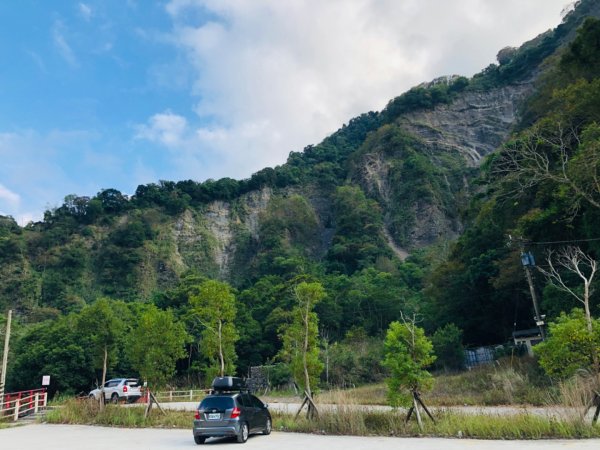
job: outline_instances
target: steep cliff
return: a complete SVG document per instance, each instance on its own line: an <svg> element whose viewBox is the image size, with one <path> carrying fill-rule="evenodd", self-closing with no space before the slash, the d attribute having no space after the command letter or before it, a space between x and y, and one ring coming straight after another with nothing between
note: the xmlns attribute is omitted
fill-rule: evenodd
<svg viewBox="0 0 600 450"><path fill-rule="evenodd" d="M363 149L364 153L356 164L354 177L369 194L377 198L386 212L385 221L387 232L393 241L390 246L401 245L395 252L404 256L412 249L432 244L441 239L452 239L462 231L462 225L457 212L464 208L470 193L469 182L484 156L488 155L504 142L518 119L518 112L523 102L533 90L533 81L528 81L483 91L462 91L448 104L441 104L431 109L415 111L401 115L384 133L380 131ZM424 86L428 88L440 84L439 80Z"/></svg>
<svg viewBox="0 0 600 450"><path fill-rule="evenodd" d="M416 111L402 116L398 121L401 128L422 141L433 156L439 153L457 151L462 155L469 166L478 166L484 156L489 154L504 142L518 119L518 111L524 101L533 90L533 81L529 80L521 83L485 91L463 92L449 105L441 105L430 111Z"/></svg>
<svg viewBox="0 0 600 450"><path fill-rule="evenodd" d="M474 184L483 158L500 148L521 119L520 114L529 97L537 92L539 76L553 64L586 16L600 13L598 2L584 0L557 29L544 34L517 49L503 50L499 65L492 65L471 79L456 76L444 77L422 84L392 100L383 111L367 113L353 119L318 145L306 147L303 152L292 152L285 165L261 170L247 180L167 181L139 186L131 199L109 188L93 198L70 196L61 207L46 213L45 220L22 229L9 219L0 220L0 273L5 281L0 288L0 306L13 305L27 311L43 308L69 310L103 295L131 300L146 299L177 284L187 272L226 280L239 287L248 287L258 278L273 274L292 277L307 271L349 275L370 268L393 271L394 265L419 249L455 239L465 228L463 213L477 188Z"/></svg>

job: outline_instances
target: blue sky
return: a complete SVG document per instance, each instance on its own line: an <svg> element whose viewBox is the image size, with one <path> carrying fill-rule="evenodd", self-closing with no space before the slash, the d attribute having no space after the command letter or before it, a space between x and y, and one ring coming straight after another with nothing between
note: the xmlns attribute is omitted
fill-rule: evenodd
<svg viewBox="0 0 600 450"><path fill-rule="evenodd" d="M0 214L11 215L21 224L40 218L45 209L59 206L66 194L93 195L103 188L116 188L131 195L139 184L167 180L219 178L225 176L243 178L264 167L283 163L289 153L318 142L358 113L382 109L388 100L419 83L444 74L471 75L492 62L500 48L521 43L558 24L567 0L455 0L447 2L436 0L187 0L154 1L144 0L67 1L63 0L7 0L0 3Z"/></svg>

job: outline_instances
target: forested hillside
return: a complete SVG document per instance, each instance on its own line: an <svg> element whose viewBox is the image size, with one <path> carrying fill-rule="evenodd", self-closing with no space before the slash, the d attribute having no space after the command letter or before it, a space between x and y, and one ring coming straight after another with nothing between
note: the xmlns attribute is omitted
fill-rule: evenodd
<svg viewBox="0 0 600 450"><path fill-rule="evenodd" d="M600 21L597 1L582 0L558 27L517 48L500 51L498 61L470 79L458 76L443 77L416 87L390 101L384 111L364 113L318 144L290 154L286 164L261 170L245 180L165 181L139 186L131 198L114 189L104 189L92 198L68 195L60 207L46 212L43 221L19 227L11 217L0 217L0 311L16 310L14 361L9 377L10 388L28 387L44 371L57 371L63 378L57 389L85 389L98 375L98 364L87 350L96 342L81 318L100 300L124 320L123 330L115 331L114 357L108 373L125 374L136 370L125 349L132 344L128 332L142 326L143 320L182 325L186 336L174 376L200 383L215 362L203 349L203 329L193 314L207 280L220 280L234 296L236 335L232 335L237 371L244 374L249 366L281 361L281 331L290 320L295 286L302 281L321 283L327 296L316 307L321 339L336 362L332 382L355 383L378 377L382 337L390 322L405 314L418 314L429 334L452 322L462 330L465 345L506 343L514 329L534 327L531 301L520 261L521 243L543 264L545 250L555 242L572 241L597 259L600 255L600 113ZM538 275L535 280L549 319L577 305ZM598 314L598 298L593 296L593 309ZM111 314L98 306L98 317Z"/></svg>

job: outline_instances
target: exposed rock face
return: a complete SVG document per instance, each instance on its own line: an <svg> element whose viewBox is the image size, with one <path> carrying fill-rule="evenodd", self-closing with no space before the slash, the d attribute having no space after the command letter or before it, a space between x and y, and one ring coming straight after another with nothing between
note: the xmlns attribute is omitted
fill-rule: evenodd
<svg viewBox="0 0 600 450"><path fill-rule="evenodd" d="M419 111L401 116L397 122L400 127L423 142L426 154L438 164L445 164L437 158L445 153L461 154L466 167L477 167L484 156L492 152L505 140L516 120L519 105L532 89L531 82L480 92L463 92L452 104L439 106L431 110ZM207 272L229 279L232 262L236 251L236 234L242 232L249 233L254 240L259 240L259 216L266 210L273 193L271 189L267 188L243 195L233 203L215 201L206 206L202 213L185 212L174 225L174 235L182 267L202 266ZM383 209L386 225L384 233L394 253L403 260L411 249L426 246L440 239L454 238L462 231L462 225L456 217L448 213L448 206L436 200L416 201L410 208L413 219L409 233L409 244L401 246L390 231L391 218L388 211L393 207L393 188L390 173L395 161L382 150L364 155L360 171L364 188L379 199ZM320 219L322 241L317 253L321 255L325 254L330 244L334 228L330 199L318 192L297 192L308 197ZM448 191L467 190L469 185L464 177L455 188L446 180Z"/></svg>
<svg viewBox="0 0 600 450"><path fill-rule="evenodd" d="M411 248L420 248L436 242L441 239L442 240L454 239L459 235L462 230L462 223L456 219L452 219L438 204L432 203L419 202L414 206L415 216L415 221L410 233L411 241Z"/></svg>
<svg viewBox="0 0 600 450"><path fill-rule="evenodd" d="M228 278L231 264L236 250L235 240L236 234L242 230L248 231L254 239L258 239L259 221L259 216L266 208L273 192L269 187L258 191L254 191L244 195L237 199L234 207L231 203L222 201L215 201L207 205L204 211L200 214L194 214L188 209L178 218L173 227L173 233L176 244L178 258L175 258L181 268L200 267L202 271L216 275L224 279Z"/></svg>
<svg viewBox="0 0 600 450"><path fill-rule="evenodd" d="M173 225L173 237L175 244L175 253L174 257L177 271L180 272L187 268L194 267L200 268L207 273L214 273L216 261L212 253L212 248L214 245L214 238L208 231L206 227L206 222L203 216L189 210L186 210L176 221Z"/></svg>
<svg viewBox="0 0 600 450"><path fill-rule="evenodd" d="M432 110L415 112L402 116L399 122L403 129L420 138L432 149L432 153L442 150L457 150L462 154L469 165L478 166L483 156L492 152L506 139L517 119L517 111L522 102L533 90L533 83L529 82L481 92L463 92L452 104L439 106Z"/></svg>
<svg viewBox="0 0 600 450"><path fill-rule="evenodd" d="M265 188L259 191L254 191L249 193L242 197L242 201L245 207L245 216L242 220L254 238L258 240L259 234L259 214L265 211L272 196L272 189L268 188Z"/></svg>
<svg viewBox="0 0 600 450"><path fill-rule="evenodd" d="M364 168L362 172L364 179L367 180L367 191L372 194L375 192L385 204L389 204L390 198L390 191L389 172L392 162L386 158L382 152L377 152L365 156L363 164Z"/></svg>
<svg viewBox="0 0 600 450"><path fill-rule="evenodd" d="M477 167L483 157L496 149L507 137L516 121L518 108L523 100L532 90L532 82L481 92L463 92L451 104L439 106L431 110L419 111L403 115L396 121L400 127L423 142L426 154L438 164L444 164L439 157L445 153L460 154L463 158L466 167ZM254 240L259 240L259 217L266 209L273 194L272 189L266 188L243 195L233 203L215 201L206 206L202 213L185 212L174 225L174 237L177 244L177 265L183 268L201 266L205 271L228 279L236 250L236 235L240 232L249 233ZM413 219L408 236L408 245L398 245L398 239L390 231L391 218L387 211L393 208L393 189L390 173L395 161L382 150L364 155L360 171L363 185L367 191L378 198L383 208L386 225L384 232L393 251L402 259L406 258L410 249L426 246L440 239L454 238L462 231L462 225L456 217L448 213L448 206L436 200L416 201L410 208ZM305 193L321 220L322 242L318 254L324 254L330 245L333 229L330 200L317 192ZM460 182L461 186L453 188L446 178L448 191L467 190L469 184L462 178Z"/></svg>
<svg viewBox="0 0 600 450"><path fill-rule="evenodd" d="M464 167L478 167L483 157L492 152L506 140L518 118L518 110L523 101L533 90L533 82L528 82L480 92L463 92L451 104L439 106L433 109L413 112L402 116L396 121L401 129L418 138L423 145L421 150L435 165L445 169L449 158L459 164L464 160ZM466 176L451 181L444 174L440 188L456 195L453 199L443 201L435 194L432 199L418 199L409 207L412 220L404 248L398 245L398 238L390 233L391 218L389 212L400 205L394 205L393 187L391 179L391 169L397 162L384 151L377 151L364 155L359 170L364 188L372 195L378 198L385 212L386 232L391 247L399 256L407 254L407 250L429 245L439 240L455 238L462 230L462 224L456 214L468 193L469 188Z"/></svg>
<svg viewBox="0 0 600 450"><path fill-rule="evenodd" d="M228 274L228 270L232 244L233 234L231 216L231 204L221 201L216 201L209 204L207 210L204 214L208 229L214 238L214 243L213 252L216 265L221 276Z"/></svg>

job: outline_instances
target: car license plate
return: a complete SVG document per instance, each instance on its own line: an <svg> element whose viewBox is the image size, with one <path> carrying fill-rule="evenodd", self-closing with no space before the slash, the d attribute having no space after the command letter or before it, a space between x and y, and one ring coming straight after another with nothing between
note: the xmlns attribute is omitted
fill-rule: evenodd
<svg viewBox="0 0 600 450"><path fill-rule="evenodd" d="M219 420L221 417L220 413L209 413L208 416L208 420Z"/></svg>

